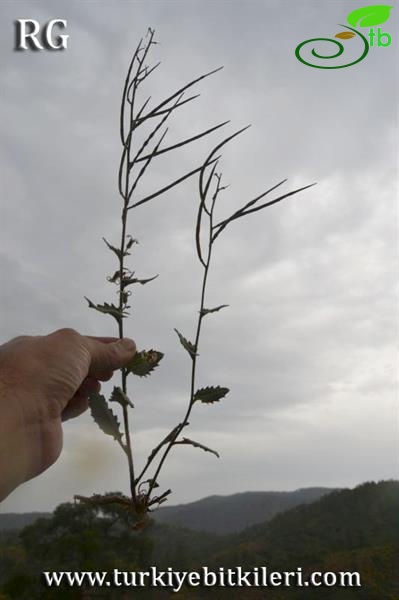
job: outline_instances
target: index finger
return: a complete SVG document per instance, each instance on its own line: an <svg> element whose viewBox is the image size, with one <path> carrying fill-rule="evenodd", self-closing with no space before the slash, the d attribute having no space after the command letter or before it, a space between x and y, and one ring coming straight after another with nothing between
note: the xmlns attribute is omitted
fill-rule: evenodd
<svg viewBox="0 0 399 600"><path fill-rule="evenodd" d="M120 338L118 337L90 336L88 335L84 337L105 343L110 343L115 342Z"/></svg>

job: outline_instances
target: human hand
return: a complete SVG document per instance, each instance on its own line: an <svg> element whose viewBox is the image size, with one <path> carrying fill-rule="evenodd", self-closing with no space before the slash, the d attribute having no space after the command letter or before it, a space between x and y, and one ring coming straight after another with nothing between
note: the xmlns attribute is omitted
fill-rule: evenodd
<svg viewBox="0 0 399 600"><path fill-rule="evenodd" d="M79 415L88 407L88 395L92 391L100 389L100 381L106 381L112 377L114 370L121 368L134 356L136 349L135 343L129 339L124 339L84 336L71 329L62 329L45 336L20 336L0 346L0 501L6 497L15 487L41 473L56 461L62 449L62 421Z"/></svg>

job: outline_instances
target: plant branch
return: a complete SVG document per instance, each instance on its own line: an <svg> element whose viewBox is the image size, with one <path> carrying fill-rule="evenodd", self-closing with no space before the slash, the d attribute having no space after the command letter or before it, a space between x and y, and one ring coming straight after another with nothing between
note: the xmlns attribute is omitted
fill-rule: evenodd
<svg viewBox="0 0 399 600"><path fill-rule="evenodd" d="M268 202L256 207L246 211L243 209L239 211L232 216L216 225L214 229L218 228L216 232L213 235L213 241L217 238L226 226L234 220L253 213L273 205L287 198L316 185L315 183L302 187L287 193L274 200ZM263 197L267 192L258 198Z"/></svg>
<svg viewBox="0 0 399 600"><path fill-rule="evenodd" d="M194 169L190 171L181 177L175 180L174 181L153 193L134 203L129 206L128 209L129 210L136 207L141 205L153 199L158 196L163 194L182 182L197 173L200 172L203 167L201 166ZM218 159L213 159L215 160L210 162L216 161Z"/></svg>
<svg viewBox="0 0 399 600"><path fill-rule="evenodd" d="M215 131L231 121L225 121L202 132L173 145L158 151L152 155L152 157L161 155L165 153L183 146L199 139ZM146 155L136 159L137 162L145 160L150 156ZM178 105L174 105L173 109L174 108Z"/></svg>
<svg viewBox="0 0 399 600"><path fill-rule="evenodd" d="M145 118L150 118L171 101L177 96L205 78L206 78L224 68L221 66L198 77L183 86L171 95L156 106Z"/></svg>
<svg viewBox="0 0 399 600"><path fill-rule="evenodd" d="M220 179L218 179L217 187L212 199L212 205L209 213L208 234L208 250L206 260L201 261L204 269L201 288L200 307L197 320L197 324L194 345L194 351L191 356L192 362L190 384L190 397L188 406L184 417L181 423L173 429L167 438L169 441L156 469L147 493L147 497L149 501L153 489L168 455L184 427L188 426L188 421L195 401L196 375L198 355L198 350L204 313L206 290L211 260L213 242L212 237L213 213L217 197L220 190L219 187ZM201 198L200 205L204 205L205 199Z"/></svg>

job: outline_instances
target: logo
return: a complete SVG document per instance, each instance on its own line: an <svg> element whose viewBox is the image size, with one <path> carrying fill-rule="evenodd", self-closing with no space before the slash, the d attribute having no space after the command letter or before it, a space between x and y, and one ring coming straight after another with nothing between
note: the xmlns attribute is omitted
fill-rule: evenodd
<svg viewBox="0 0 399 600"><path fill-rule="evenodd" d="M335 69L344 68L355 65L364 59L367 55L371 47L387 47L392 43L392 38L390 34L382 31L379 26L375 31L374 26L382 25L389 19L392 6L382 5L373 5L354 10L348 15L347 20L350 26L339 24L346 29L334 35L338 39L324 38L314 38L303 42L298 45L295 51L295 55L299 61L308 66L321 69ZM335 45L338 49L334 54L328 55L319 54L313 47L311 52L312 56L318 59L330 61L339 57L344 53L345 49L344 45L338 40L350 40L356 37L360 38L360 57L355 58L346 64L332 65L313 64L304 58L302 51L307 44L311 44L315 42L327 42ZM362 33L354 27L369 28L368 33Z"/></svg>
<svg viewBox="0 0 399 600"><path fill-rule="evenodd" d="M67 21L63 19L54 19L41 26L37 20L31 19L19 19L14 22L15 28L15 50L41 50L45 49L50 50L63 50L67 48L67 43L69 35L65 34L53 36L54 27L61 29L65 29L67 25Z"/></svg>

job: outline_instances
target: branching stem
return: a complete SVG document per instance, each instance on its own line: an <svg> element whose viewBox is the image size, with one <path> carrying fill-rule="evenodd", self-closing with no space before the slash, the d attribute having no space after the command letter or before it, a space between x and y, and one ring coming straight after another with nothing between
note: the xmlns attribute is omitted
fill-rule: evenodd
<svg viewBox="0 0 399 600"><path fill-rule="evenodd" d="M198 352L204 316L210 312L215 312L228 305L224 304L212 309L205 309L205 301L214 243L217 238L231 222L268 207L310 187L306 186L262 204L258 202L286 181L281 182L254 198L228 217L214 224L214 210L219 193L227 187L221 185L221 175L217 170L220 157L219 152L226 144L245 131L247 127L234 132L216 145L201 166L193 168L164 186L137 199L137 189L155 159L196 141L216 131L226 125L228 120L164 147L160 147L168 129L161 131L166 120L179 108L197 98L198 94L183 99L185 92L195 84L219 70L215 69L192 80L150 108L150 96L135 110L140 93L140 87L157 67L159 63L151 67L146 64L147 55L154 42L154 30L149 29L146 37L140 41L130 63L123 89L119 124L122 149L118 175L118 188L122 201L120 246L116 248L105 240L107 245L118 257L119 269L108 280L118 285L118 304L96 305L89 300L89 306L102 312L108 313L117 319L119 338L124 338L124 317L128 315L128 298L131 292L126 290L127 286L137 283L145 283L155 278L139 279L125 265L125 260L135 240L127 233L128 216L131 210L163 195L193 175L199 174L199 203L195 235L197 254L203 271L198 315L194 343L189 342L178 332L183 345L189 353L191 361L191 370L188 402L183 418L151 452L139 476L135 479L134 456L129 416L129 406L134 407L127 395L127 378L133 366L121 368L121 385L123 421L123 432L119 431L118 420L108 408L103 408L109 423L105 426L98 421L104 432L110 434L109 421L116 424L116 438L127 457L131 498L119 496L110 500L133 509L137 515L143 515L154 505L165 501L171 490L152 497L152 492L158 484L157 479L173 446L188 443L219 455L212 450L188 438L178 439L183 429L189 425L189 419L196 401L212 402L224 396L215 399L214 394L229 392L227 388L206 388L196 391ZM153 123L156 118L155 124L139 144L136 134L137 129L143 124ZM151 479L144 481L144 476L156 458L158 462ZM210 390L214 397L205 401L203 393ZM147 355L155 354L162 358L162 353L155 351L142 351ZM207 240L204 250L202 240L203 235ZM100 497L95 497L88 502L98 502ZM134 151L133 140L139 148ZM103 397L101 402L106 405Z"/></svg>
<svg viewBox="0 0 399 600"><path fill-rule="evenodd" d="M209 217L208 243L206 260L200 260L203 267L203 273L201 291L199 314L197 321L196 333L194 344L194 352L191 358L192 362L190 382L190 397L187 409L184 417L181 423L171 432L169 441L156 469L149 488L147 497L149 499L158 477L169 453L174 445L183 428L187 426L195 401L197 363L199 343L204 315L206 289L211 261L213 242L212 234L213 222L213 213L215 204L219 190L220 179L218 179L218 184L212 200L212 205L210 211L206 211ZM201 202L200 211L205 208L205 198Z"/></svg>

